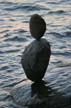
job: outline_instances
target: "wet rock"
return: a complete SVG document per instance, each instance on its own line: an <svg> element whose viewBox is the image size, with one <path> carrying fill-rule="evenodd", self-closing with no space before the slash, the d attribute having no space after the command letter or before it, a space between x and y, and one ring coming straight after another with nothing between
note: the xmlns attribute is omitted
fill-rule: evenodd
<svg viewBox="0 0 71 108"><path fill-rule="evenodd" d="M41 87L41 91L44 91L42 90L44 85L42 84L35 84L37 83L31 84L31 82L27 80L28 81L25 81L21 83L20 83L13 88L11 92L10 92L12 96L14 99L15 103L19 103L17 104L24 106L35 105L33 104L37 105L35 104L41 104L44 100L45 102L46 98L41 98L41 93L39 94L40 89L39 91L40 85Z"/></svg>
<svg viewBox="0 0 71 108"><path fill-rule="evenodd" d="M36 14L34 16L33 14L30 20L30 23L29 27L30 25L30 30L32 37L33 37L38 40L40 40L40 38L44 35L46 28L46 24L43 18L40 16Z"/></svg>
<svg viewBox="0 0 71 108"><path fill-rule="evenodd" d="M50 46L48 42L47 43L46 39L42 39L39 41L35 40L29 45L28 45L23 53L21 62L23 67L25 71L26 76L31 80L37 82L41 81L45 74L46 70L48 66L51 53Z"/></svg>
<svg viewBox="0 0 71 108"><path fill-rule="evenodd" d="M27 106L41 104L47 100L48 95L51 91L51 89L45 86L43 82L41 83L31 83L31 81L27 80L28 81L24 81L16 85L10 92L10 93L14 100L15 104L17 104L21 106Z"/></svg>
<svg viewBox="0 0 71 108"><path fill-rule="evenodd" d="M27 81L24 81L15 86L11 91L11 93L10 91L12 98L13 96L14 103L18 105L19 107L19 108L23 107L30 108L69 108L68 106L70 106L70 107L71 108L71 101L71 97L63 96L63 94L54 89L49 86L47 85L49 84L44 85L43 81L42 83L34 83L32 84L29 80L25 80Z"/></svg>

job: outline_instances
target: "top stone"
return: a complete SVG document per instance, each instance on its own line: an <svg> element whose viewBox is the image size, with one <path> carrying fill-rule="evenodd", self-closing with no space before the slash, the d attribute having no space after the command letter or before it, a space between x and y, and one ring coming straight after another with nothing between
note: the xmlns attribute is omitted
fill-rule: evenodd
<svg viewBox="0 0 71 108"><path fill-rule="evenodd" d="M42 17L37 14L33 14L35 15L31 15L33 16L31 17L29 27L30 25L30 30L32 37L33 37L37 40L41 40L39 39L44 35L46 28L46 24L43 18L40 18Z"/></svg>

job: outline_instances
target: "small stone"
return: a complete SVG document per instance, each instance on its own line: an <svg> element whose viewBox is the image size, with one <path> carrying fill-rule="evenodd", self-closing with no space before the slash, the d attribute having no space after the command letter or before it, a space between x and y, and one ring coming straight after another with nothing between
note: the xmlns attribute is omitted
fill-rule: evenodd
<svg viewBox="0 0 71 108"><path fill-rule="evenodd" d="M44 35L46 28L46 24L43 18L40 18L42 17L36 14L35 14L33 15L32 16L30 20L30 23L29 27L30 25L30 30L32 37L33 37L38 40L40 40L40 38Z"/></svg>
<svg viewBox="0 0 71 108"><path fill-rule="evenodd" d="M51 53L50 45L49 44L46 40L47 39L41 39L40 41L34 40L31 44L27 46L23 53L21 62L24 69L25 73L28 78L29 79L35 82L37 82L41 81L45 74L47 67L48 66Z"/></svg>

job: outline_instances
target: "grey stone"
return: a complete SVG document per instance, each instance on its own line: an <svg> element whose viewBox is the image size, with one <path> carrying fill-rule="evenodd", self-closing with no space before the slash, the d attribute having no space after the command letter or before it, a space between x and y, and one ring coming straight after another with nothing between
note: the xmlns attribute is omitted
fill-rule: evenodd
<svg viewBox="0 0 71 108"><path fill-rule="evenodd" d="M15 104L15 106L17 105L20 108L71 108L71 87L70 80L67 76L65 80L64 78L64 82L68 84L67 85L65 84L61 84L63 83L63 79L61 79L59 78L60 74L63 78L64 72L64 70L66 75L66 71L65 70L69 69L68 72L70 72L70 68L65 67L65 69L63 68L62 67L61 71L56 70L58 71L54 72L56 71L54 71L52 76L52 71L51 74L47 79L47 76L45 80L47 82L45 85L43 82L39 83L33 83L29 80L24 80L23 82L19 83L10 91L11 97L13 97L13 100ZM59 75L57 77L56 76L56 72ZM62 75L61 73L62 71ZM48 78L48 82L47 81ZM71 79L71 76L70 77ZM55 78L56 77L56 80ZM53 83L55 84L52 84ZM19 108L17 107L16 107L17 108Z"/></svg>
<svg viewBox="0 0 71 108"><path fill-rule="evenodd" d="M40 41L34 40L31 44L27 46L23 53L21 62L25 72L26 76L31 80L35 82L37 82L41 81L45 74L47 67L48 66L51 53L50 45L49 44L46 39L41 39Z"/></svg>
<svg viewBox="0 0 71 108"><path fill-rule="evenodd" d="M36 86L35 84L31 84L31 82L27 80L28 81L24 81L16 85L10 92L10 93L13 98L16 104L17 103L19 105L23 106L27 106L31 105L35 104L33 105L40 104L46 100L46 99L45 95L44 98L40 98L40 96L38 96L38 90L37 92L38 86L40 89L40 86L38 85ZM33 92L36 91L36 93ZM41 85L41 87L42 87L42 86Z"/></svg>

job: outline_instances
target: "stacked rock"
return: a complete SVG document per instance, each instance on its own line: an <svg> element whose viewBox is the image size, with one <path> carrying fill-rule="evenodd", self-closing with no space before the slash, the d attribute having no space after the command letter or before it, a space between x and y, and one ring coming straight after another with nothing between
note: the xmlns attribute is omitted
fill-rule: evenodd
<svg viewBox="0 0 71 108"><path fill-rule="evenodd" d="M28 79L29 79L35 82L39 82L43 80L42 79L44 76L49 63L51 52L50 44L48 43L46 39L41 38L44 34L46 30L46 24L43 18L40 17L42 16L40 16L36 14L35 15L31 15L33 16L31 17L29 27L30 25L30 32L33 38L34 36L35 40L26 47L23 53L21 61L23 68Z"/></svg>

